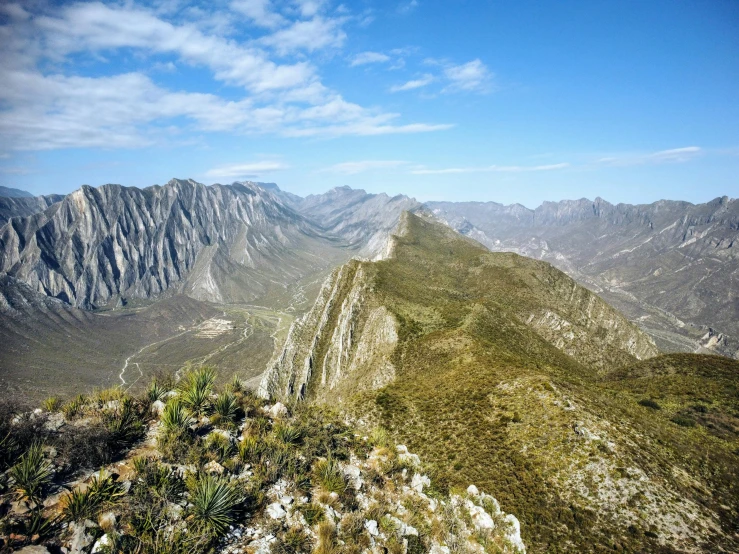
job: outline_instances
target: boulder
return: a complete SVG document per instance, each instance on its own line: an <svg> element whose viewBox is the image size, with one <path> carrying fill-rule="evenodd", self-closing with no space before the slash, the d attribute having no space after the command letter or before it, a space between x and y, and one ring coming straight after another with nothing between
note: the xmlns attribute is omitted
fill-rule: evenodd
<svg viewBox="0 0 739 554"><path fill-rule="evenodd" d="M281 519L285 517L287 513L280 504L279 501L271 504L266 508L266 512L269 517L273 519Z"/></svg>
<svg viewBox="0 0 739 554"><path fill-rule="evenodd" d="M212 473L220 475L224 473L225 469L223 466L214 460L206 463L203 469L208 473Z"/></svg>
<svg viewBox="0 0 739 554"><path fill-rule="evenodd" d="M100 554L106 550L107 548L112 546L112 541L107 533L105 534L97 540L94 545L91 551L91 554Z"/></svg>
<svg viewBox="0 0 739 554"><path fill-rule="evenodd" d="M430 486L431 482L428 476L417 473L415 473L411 480L411 488L418 492L423 492L424 487Z"/></svg>
<svg viewBox="0 0 739 554"><path fill-rule="evenodd" d="M364 524L365 529L368 531L371 536L377 536L379 533L377 520L366 520Z"/></svg>
<svg viewBox="0 0 739 554"><path fill-rule="evenodd" d="M30 545L32 546L27 546L17 551L16 550L17 554L49 554L49 550L45 547L40 545Z"/></svg>
<svg viewBox="0 0 739 554"><path fill-rule="evenodd" d="M163 412L165 407L165 403L160 400L157 400L152 403L151 408L152 412L160 416Z"/></svg>
<svg viewBox="0 0 739 554"><path fill-rule="evenodd" d="M474 485L470 485L467 489L467 493L471 496L479 496L479 492L478 488Z"/></svg>

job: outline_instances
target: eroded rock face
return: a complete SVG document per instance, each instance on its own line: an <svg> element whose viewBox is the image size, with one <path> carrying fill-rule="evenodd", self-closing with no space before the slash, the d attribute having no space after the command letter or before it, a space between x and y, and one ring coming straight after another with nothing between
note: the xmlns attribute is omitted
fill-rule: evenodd
<svg viewBox="0 0 739 554"><path fill-rule="evenodd" d="M60 201L64 198L62 195L35 196L14 196L10 197L0 193L0 227L6 224L11 217L26 217L43 211L52 205Z"/></svg>
<svg viewBox="0 0 739 554"><path fill-rule="evenodd" d="M293 323L281 354L270 366L260 383L260 393L265 396L305 398L310 391L333 391L347 384L346 379L350 376L354 387L378 388L388 383L395 376L395 369L389 358L398 340L397 326L393 315L374 298L372 287L373 268L371 263L354 260L333 272L325 282L312 309Z"/></svg>
<svg viewBox="0 0 739 554"><path fill-rule="evenodd" d="M306 273L306 266L326 264L320 260L311 262L303 251L321 252L322 239L312 224L279 201L277 197L253 183L205 186L197 182L174 179L165 185L141 189L110 185L95 188L84 186L41 213L11 221L0 230L0 271L26 282L36 290L79 307L91 308L130 298L147 298L175 289L197 299L217 302L247 300L264 291L272 279L294 280Z"/></svg>

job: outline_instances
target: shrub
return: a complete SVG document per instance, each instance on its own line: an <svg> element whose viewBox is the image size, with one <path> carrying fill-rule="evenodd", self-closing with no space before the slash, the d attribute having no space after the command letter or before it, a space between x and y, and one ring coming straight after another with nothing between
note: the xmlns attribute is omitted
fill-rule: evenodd
<svg viewBox="0 0 739 554"><path fill-rule="evenodd" d="M63 433L54 440L54 444L59 450L61 460L72 469L96 467L110 462L113 456L110 444L110 432L101 422L91 424L86 427L66 426Z"/></svg>
<svg viewBox="0 0 739 554"><path fill-rule="evenodd" d="M51 481L53 473L51 466L44 458L41 444L37 443L29 448L20 458L17 464L12 467L10 474L15 482L15 490L17 497L34 503L39 504L45 489Z"/></svg>
<svg viewBox="0 0 739 554"><path fill-rule="evenodd" d="M687 416L681 414L677 414L671 418L671 421L676 424L683 427L694 427L696 424L695 420Z"/></svg>
<svg viewBox="0 0 739 554"><path fill-rule="evenodd" d="M346 490L347 486L346 480L340 468L338 463L329 456L327 459L321 460L315 463L313 473L319 486L328 492L335 492L342 495Z"/></svg>
<svg viewBox="0 0 739 554"><path fill-rule="evenodd" d="M243 501L243 496L233 483L224 478L211 475L200 475L190 474L186 481L187 487L191 496L190 500L192 505L190 517L195 527L213 537L219 537L227 531L229 526L235 523Z"/></svg>
<svg viewBox="0 0 739 554"><path fill-rule="evenodd" d="M245 436L239 445L239 457L244 462L253 463L257 462L260 458L263 450L261 441L256 436Z"/></svg>
<svg viewBox="0 0 739 554"><path fill-rule="evenodd" d="M109 433L108 442L110 448L112 452L117 453L129 447L144 436L145 432L143 423L138 414L134 411L133 403L129 397L121 401L121 406L116 410L112 412L105 412L103 416L103 422Z"/></svg>
<svg viewBox="0 0 739 554"><path fill-rule="evenodd" d="M643 400L639 400L638 404L645 407L655 410L657 410L661 409L660 405L655 401L651 399L641 399Z"/></svg>
<svg viewBox="0 0 739 554"><path fill-rule="evenodd" d="M0 400L0 473L16 463L18 458L35 443L44 441L49 432L43 427L46 421L44 416L29 415L25 407L11 400Z"/></svg>

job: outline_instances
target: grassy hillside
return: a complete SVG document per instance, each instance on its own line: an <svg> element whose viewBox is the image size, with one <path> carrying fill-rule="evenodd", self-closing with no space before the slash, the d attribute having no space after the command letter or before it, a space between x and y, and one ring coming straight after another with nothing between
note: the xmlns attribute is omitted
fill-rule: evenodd
<svg viewBox="0 0 739 554"><path fill-rule="evenodd" d="M736 434L738 362L702 357L656 357L654 345L619 313L548 264L511 254L492 254L479 245L421 217L409 216L390 260L361 264L361 285L357 280L358 268L352 267L354 295L337 283L315 333L293 339L312 345L306 364L311 381L306 396L319 402L339 403L360 422L383 425L433 465L436 480L448 489L464 488L470 483L480 483L521 519L523 536L532 552L660 552L735 551L737 547L739 445ZM357 364L334 362L325 354L337 343L342 357L358 356L370 316L380 306L393 313L398 340L389 358L396 378L375 390L366 390L368 367L352 373ZM326 375L344 375L339 381L326 383Z"/></svg>

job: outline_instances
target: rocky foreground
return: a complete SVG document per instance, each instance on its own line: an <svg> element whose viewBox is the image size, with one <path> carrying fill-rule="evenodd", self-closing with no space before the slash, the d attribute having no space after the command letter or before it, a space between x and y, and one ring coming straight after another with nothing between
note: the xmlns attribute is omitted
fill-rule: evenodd
<svg viewBox="0 0 739 554"><path fill-rule="evenodd" d="M19 412L6 405L2 409L2 453L0 551L84 553L132 552L319 553L387 552L398 553L525 552L517 517L502 512L496 499L471 485L464 491L439 492L424 471L422 461L404 446L393 444L381 428L364 437L327 411L297 405L292 411L280 403L266 404L235 381L216 394L214 388L215 374L206 368L190 372L176 384L170 380L154 381L144 396L136 398L117 388L86 397L80 396L64 404L52 398L34 412Z"/></svg>

